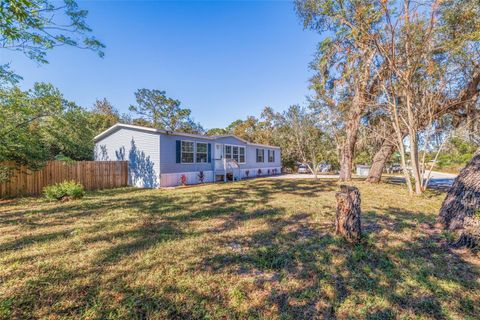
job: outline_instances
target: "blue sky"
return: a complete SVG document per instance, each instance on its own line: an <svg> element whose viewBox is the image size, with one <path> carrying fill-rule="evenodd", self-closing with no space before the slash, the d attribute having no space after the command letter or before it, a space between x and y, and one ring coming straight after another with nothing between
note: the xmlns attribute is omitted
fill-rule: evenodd
<svg viewBox="0 0 480 320"><path fill-rule="evenodd" d="M80 6L89 10L88 24L94 29L94 35L106 44L105 57L101 59L91 52L72 48L60 48L49 52L49 65L38 65L17 54L3 53L0 57L2 63L11 62L12 68L24 78L20 85L27 89L36 81L51 82L63 92L66 98L86 107L91 106L96 99L105 97L124 113L133 102L135 89L144 88L167 90L167 96L181 100L183 106L192 109L192 116L206 128L223 127L235 120L250 115L258 115L265 105L278 110L285 110L289 105L305 102L305 96L309 94L308 81L311 75L308 65L312 60L316 45L320 39L319 35L303 28L295 13L291 2L272 1L240 2L203 1L187 2L131 1L79 1Z"/></svg>

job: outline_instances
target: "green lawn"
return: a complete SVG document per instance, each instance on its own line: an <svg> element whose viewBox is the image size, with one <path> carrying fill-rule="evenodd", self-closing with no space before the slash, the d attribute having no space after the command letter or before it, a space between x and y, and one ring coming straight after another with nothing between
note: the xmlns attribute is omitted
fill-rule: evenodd
<svg viewBox="0 0 480 320"><path fill-rule="evenodd" d="M149 319L310 319L315 318L360 319L478 319L480 315L480 263L478 257L466 251L452 251L446 245L448 236L432 227L444 195L430 193L422 197L409 198L401 185L372 185L356 182L362 193L364 243L353 247L334 235L335 193L339 187L335 181L257 179L235 183L207 185L173 190L143 190L128 188L90 193L82 200L56 204L33 198L0 202L0 318Z"/></svg>

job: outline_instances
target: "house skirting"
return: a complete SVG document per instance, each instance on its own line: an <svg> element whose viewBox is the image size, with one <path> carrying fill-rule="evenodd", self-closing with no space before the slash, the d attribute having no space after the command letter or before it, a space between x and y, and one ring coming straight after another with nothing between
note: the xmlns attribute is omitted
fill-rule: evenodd
<svg viewBox="0 0 480 320"><path fill-rule="evenodd" d="M281 172L281 167L267 167L263 168L242 169L241 170L241 178L243 179L249 177L249 178L258 177L262 177L274 175L282 173ZM248 174L247 176L247 172L248 170ZM261 172L258 171L261 170Z"/></svg>
<svg viewBox="0 0 480 320"><path fill-rule="evenodd" d="M166 187L177 186L182 184L182 175L185 175L186 179L186 185L201 183L199 176L199 171L195 172L188 172L174 173L160 174L160 187ZM213 171L203 171L204 175L204 183L213 182Z"/></svg>
<svg viewBox="0 0 480 320"><path fill-rule="evenodd" d="M185 175L186 179L186 184L189 185L197 184L201 183L199 176L199 171L194 172L167 173L165 173L160 175L160 187L168 187L177 186L182 184L182 176ZM281 173L281 167L269 167L263 168L240 169L242 179L246 178L263 177ZM209 183L214 182L214 171L203 171L204 175L203 183ZM259 173L259 169L262 171Z"/></svg>

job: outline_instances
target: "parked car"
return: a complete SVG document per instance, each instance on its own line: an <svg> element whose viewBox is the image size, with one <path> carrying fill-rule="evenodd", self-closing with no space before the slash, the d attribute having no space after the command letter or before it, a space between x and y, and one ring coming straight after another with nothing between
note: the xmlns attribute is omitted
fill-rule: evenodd
<svg viewBox="0 0 480 320"><path fill-rule="evenodd" d="M402 172L403 171L401 165L398 164L395 164L391 165L391 166L387 168L387 173L391 174L398 173Z"/></svg>
<svg viewBox="0 0 480 320"><path fill-rule="evenodd" d="M326 163L322 163L317 166L317 171L320 173L327 173L331 171L331 165Z"/></svg>
<svg viewBox="0 0 480 320"><path fill-rule="evenodd" d="M301 164L301 165L298 166L297 173L306 173L304 174L310 173L310 171L306 165Z"/></svg>

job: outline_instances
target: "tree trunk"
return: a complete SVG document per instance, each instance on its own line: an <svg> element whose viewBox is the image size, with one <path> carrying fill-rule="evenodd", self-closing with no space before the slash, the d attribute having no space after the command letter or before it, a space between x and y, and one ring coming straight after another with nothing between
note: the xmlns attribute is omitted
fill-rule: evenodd
<svg viewBox="0 0 480 320"><path fill-rule="evenodd" d="M342 181L350 181L352 177L353 163L356 142L357 142L358 131L361 115L360 106L357 106L354 110L352 116L347 122L346 130L347 134L346 140L342 146L341 150L340 159L340 168L339 179Z"/></svg>
<svg viewBox="0 0 480 320"><path fill-rule="evenodd" d="M353 158L352 149L348 147L348 142L346 142L341 151L340 165L340 169L339 176L340 181L349 181L351 180L353 165Z"/></svg>
<svg viewBox="0 0 480 320"><path fill-rule="evenodd" d="M415 194L420 195L422 192L422 183L421 179L423 179L420 174L419 160L418 147L418 139L417 120L415 117L414 106L411 97L411 90L404 89L405 102L407 114L407 122L409 142L411 169L412 167L412 175L415 181ZM407 10L408 8L408 2L406 2ZM404 45L407 46L408 42ZM405 51L408 52L408 50ZM407 59L408 62L408 56Z"/></svg>
<svg viewBox="0 0 480 320"><path fill-rule="evenodd" d="M415 182L415 194L418 195L422 194L422 181L423 177L421 176L420 169L418 149L418 144L417 133L413 130L412 129L409 136L410 146L410 158L412 170L412 174L414 178Z"/></svg>
<svg viewBox="0 0 480 320"><path fill-rule="evenodd" d="M357 243L361 240L361 210L360 206L361 202L359 189L352 186L341 185L341 192L336 193L337 208L336 209L336 234L341 234L348 242Z"/></svg>
<svg viewBox="0 0 480 320"><path fill-rule="evenodd" d="M438 220L446 229L453 230L465 230L465 221L466 217L480 219L478 216L480 212L480 148L475 154L473 158L460 173L449 190L441 208Z"/></svg>
<svg viewBox="0 0 480 320"><path fill-rule="evenodd" d="M382 145L378 152L374 156L372 165L368 176L366 181L372 183L378 183L381 181L381 177L384 170L387 162L393 153L395 149L395 144L389 140L384 140Z"/></svg>

